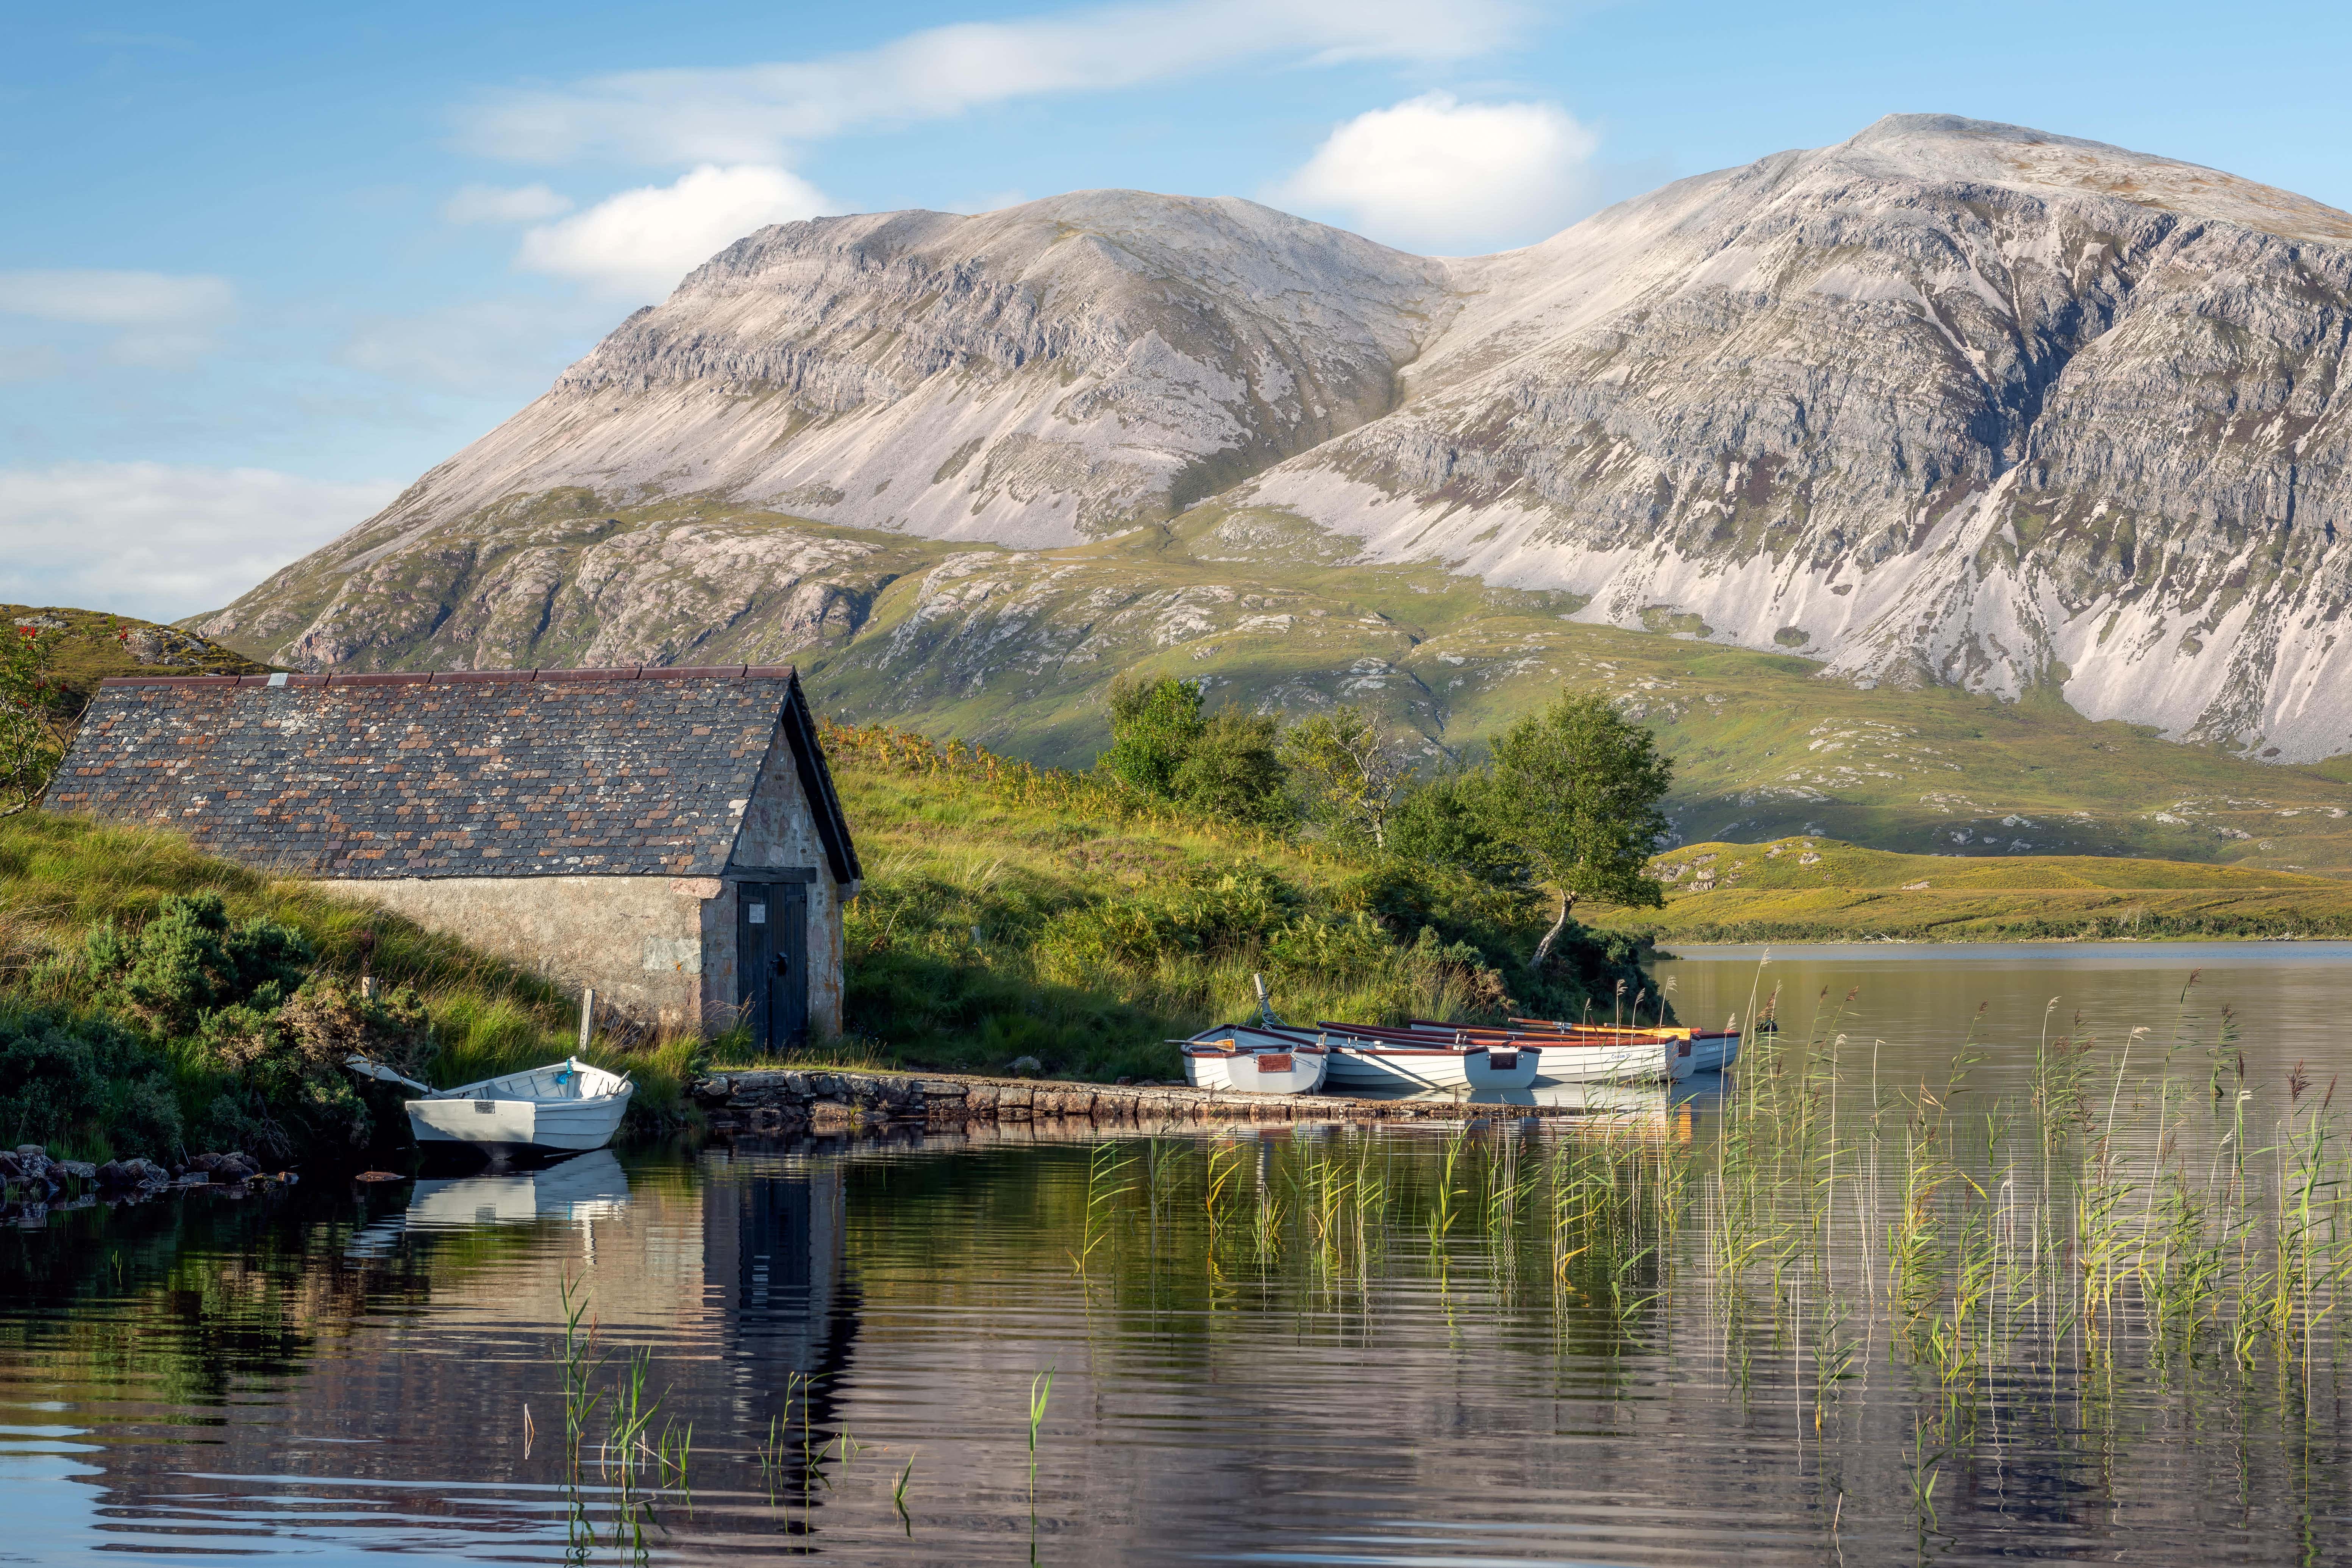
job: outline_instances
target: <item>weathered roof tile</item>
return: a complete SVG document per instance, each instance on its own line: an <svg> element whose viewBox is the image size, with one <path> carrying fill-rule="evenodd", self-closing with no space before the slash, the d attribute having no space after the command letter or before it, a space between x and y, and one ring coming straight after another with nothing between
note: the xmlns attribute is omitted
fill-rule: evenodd
<svg viewBox="0 0 2352 1568"><path fill-rule="evenodd" d="M577 874L584 864L605 875L716 875L728 862L740 820L729 802L747 798L781 726L820 815L820 832L845 881L859 872L793 672L736 667L705 671L589 670L306 678L128 679L103 684L44 804L118 821L170 821L212 852L322 876L366 878ZM416 831L415 822L459 826Z"/></svg>

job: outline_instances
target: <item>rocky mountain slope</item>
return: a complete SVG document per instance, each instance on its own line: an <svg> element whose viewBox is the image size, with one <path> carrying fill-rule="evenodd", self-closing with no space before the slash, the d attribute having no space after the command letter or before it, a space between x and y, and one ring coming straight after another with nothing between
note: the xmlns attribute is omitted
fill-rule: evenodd
<svg viewBox="0 0 2352 1568"><path fill-rule="evenodd" d="M2012 697L2051 681L2086 716L2154 721L2170 734L2298 760L2352 751L2352 642L2339 635L2352 584L2350 423L2337 397L2352 293L2352 216L2230 176L2102 146L1977 122L1901 116L1838 146L1675 184L1524 252L1470 264L1456 275L1475 295L1405 380L1399 410L1270 470L1235 498L1288 509L1363 539L1381 559L1434 558L1488 581L1589 594L1588 617L1626 626L1663 613L1695 617L1710 638L1804 652L1855 680L1949 684Z"/></svg>
<svg viewBox="0 0 2352 1568"><path fill-rule="evenodd" d="M2212 171L2028 131L1940 117L1895 117L1839 145L1677 183L1523 251L1459 261L1414 258L1244 202L1087 192L970 218L917 212L779 226L734 245L617 331L530 407L422 479L385 511L195 626L257 655L311 668L799 658L888 711L981 720L999 742L1055 752L1100 725L1089 694L1121 663L1156 657L1284 700L1328 700L1369 679L1323 662L1354 575L1394 566L1435 597L1515 593L1547 608L1521 632L1535 659L1606 626L1802 656L1828 690L1938 687L2072 708L2285 763L2352 752L2347 419L2335 394L2352 313L2352 216ZM1476 721L1439 686L1412 721L1449 743ZM1133 548L1089 542L1181 517L1183 549Z"/></svg>

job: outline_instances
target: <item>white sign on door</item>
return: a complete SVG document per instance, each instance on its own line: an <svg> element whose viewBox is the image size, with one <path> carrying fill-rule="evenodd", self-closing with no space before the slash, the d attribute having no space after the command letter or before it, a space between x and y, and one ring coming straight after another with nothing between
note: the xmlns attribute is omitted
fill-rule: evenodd
<svg viewBox="0 0 2352 1568"><path fill-rule="evenodd" d="M754 924L766 924L766 905L754 903L749 906L749 922Z"/></svg>

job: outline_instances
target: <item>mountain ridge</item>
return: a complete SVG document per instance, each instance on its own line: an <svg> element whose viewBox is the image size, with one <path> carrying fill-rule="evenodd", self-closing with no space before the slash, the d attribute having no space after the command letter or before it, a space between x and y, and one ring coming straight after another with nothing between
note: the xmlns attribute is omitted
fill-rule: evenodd
<svg viewBox="0 0 2352 1568"><path fill-rule="evenodd" d="M2352 310L2352 216L2229 174L2102 144L1950 116L1889 116L1843 142L1678 181L1525 248L1486 258L1420 258L1239 199L1083 192L971 217L907 212L772 226L734 244L621 327L514 419L425 475L388 509L196 626L307 668L594 658L671 662L721 642L782 654L845 648L899 576L947 571L958 547L1031 552L1024 572L1065 572L1045 555L1201 510L1369 566L1425 564L1498 588L1553 594L1576 620L1804 655L1828 678L1864 688L1948 685L2013 700L2051 689L2084 712L2280 762L2352 751L2352 640L2339 637L2352 567L2336 543L2352 437L2334 393ZM1295 559L1276 555L1254 569L1276 584Z"/></svg>

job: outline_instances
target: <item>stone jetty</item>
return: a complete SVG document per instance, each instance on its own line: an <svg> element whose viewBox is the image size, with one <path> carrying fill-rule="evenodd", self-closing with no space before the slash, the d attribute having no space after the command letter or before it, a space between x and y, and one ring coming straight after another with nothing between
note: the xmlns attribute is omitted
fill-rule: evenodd
<svg viewBox="0 0 2352 1568"><path fill-rule="evenodd" d="M811 1068L730 1070L712 1073L694 1082L690 1091L715 1133L835 1132L918 1124L942 1131L991 1124L1064 1121L1146 1127L1342 1121L1453 1121L1496 1114L1528 1117L1570 1113L1543 1106L1471 1105L1454 1101L1368 1100L1329 1095L1271 1096L1154 1084L1119 1085L926 1073L884 1073Z"/></svg>

